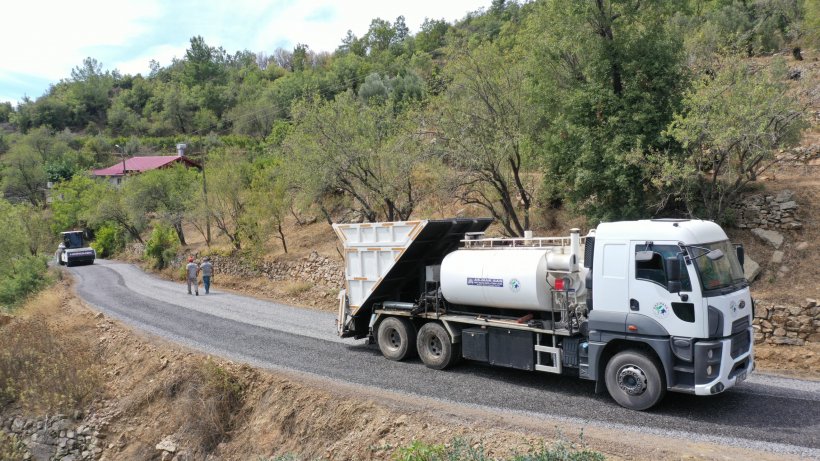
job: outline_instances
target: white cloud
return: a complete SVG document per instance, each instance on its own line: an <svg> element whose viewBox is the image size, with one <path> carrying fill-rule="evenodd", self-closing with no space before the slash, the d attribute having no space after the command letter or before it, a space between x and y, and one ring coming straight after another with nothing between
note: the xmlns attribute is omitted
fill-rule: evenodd
<svg viewBox="0 0 820 461"><path fill-rule="evenodd" d="M0 29L0 39L4 44L3 59L0 68L57 81L68 76L71 68L81 64L93 47L102 45L119 46L129 43L145 31L160 11L158 0L127 0L114 3L108 0L86 0L74 1L54 0L38 1L13 1L3 5L4 16L7 20Z"/></svg>

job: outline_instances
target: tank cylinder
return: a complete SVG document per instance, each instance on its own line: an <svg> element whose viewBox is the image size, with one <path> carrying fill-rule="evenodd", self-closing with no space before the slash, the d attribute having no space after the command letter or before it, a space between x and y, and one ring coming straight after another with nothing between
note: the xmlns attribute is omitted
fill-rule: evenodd
<svg viewBox="0 0 820 461"><path fill-rule="evenodd" d="M457 250L447 255L441 265L441 284L442 294L447 301L456 304L530 310L551 310L551 294L547 279L547 248L529 248L503 249Z"/></svg>

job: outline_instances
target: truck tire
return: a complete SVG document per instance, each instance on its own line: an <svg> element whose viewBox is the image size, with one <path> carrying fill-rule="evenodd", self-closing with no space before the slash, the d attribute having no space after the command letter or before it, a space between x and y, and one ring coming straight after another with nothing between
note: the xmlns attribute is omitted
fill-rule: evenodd
<svg viewBox="0 0 820 461"><path fill-rule="evenodd" d="M415 329L412 323L406 319L395 317L386 317L379 325L377 333L379 349L386 358L396 361L401 361L412 356L415 352L416 340Z"/></svg>
<svg viewBox="0 0 820 461"><path fill-rule="evenodd" d="M417 341L417 345L418 353L422 361L427 367L435 369L445 369L455 364L460 358L460 344L453 344L447 331L439 322L428 322L419 329Z"/></svg>
<svg viewBox="0 0 820 461"><path fill-rule="evenodd" d="M606 366L605 377L606 386L609 393L616 402L626 408L639 411L648 409L655 405L664 397L666 390L665 378L661 367L655 358L636 350L627 350L618 353L611 358Z"/></svg>

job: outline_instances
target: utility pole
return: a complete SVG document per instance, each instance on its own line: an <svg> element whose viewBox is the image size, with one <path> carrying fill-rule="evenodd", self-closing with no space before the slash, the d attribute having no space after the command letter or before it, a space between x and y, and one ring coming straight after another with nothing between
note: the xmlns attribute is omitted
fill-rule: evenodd
<svg viewBox="0 0 820 461"><path fill-rule="evenodd" d="M202 168L202 184L206 215L206 243L210 248L211 236L210 211L208 200L206 178L205 167L205 163L207 156L208 151L207 144L204 148L204 153L201 164Z"/></svg>
<svg viewBox="0 0 820 461"><path fill-rule="evenodd" d="M126 173L125 150L124 148L117 144L115 144L115 147L119 149L122 162L122 176L121 181L123 184L125 179Z"/></svg>

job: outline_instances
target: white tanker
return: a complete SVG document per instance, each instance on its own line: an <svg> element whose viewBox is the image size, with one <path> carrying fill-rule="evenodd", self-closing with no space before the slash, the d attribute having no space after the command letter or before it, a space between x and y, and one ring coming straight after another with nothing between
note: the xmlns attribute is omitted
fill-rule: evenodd
<svg viewBox="0 0 820 461"><path fill-rule="evenodd" d="M574 228L568 237L499 239L482 238L491 219L454 219L333 225L345 249L345 288L341 291L337 331L342 337L365 338L377 343L384 357L399 361L417 354L428 367L440 369L452 366L461 358L520 369L571 375L596 382L596 392L606 388L619 405L636 410L651 408L669 391L706 395L718 394L742 381L753 368L752 333L753 303L742 272L743 248L731 245L721 227L711 222L695 220L658 220L601 224L584 237Z"/></svg>

